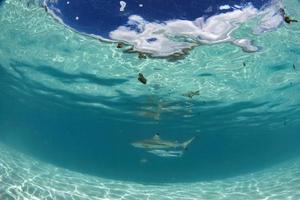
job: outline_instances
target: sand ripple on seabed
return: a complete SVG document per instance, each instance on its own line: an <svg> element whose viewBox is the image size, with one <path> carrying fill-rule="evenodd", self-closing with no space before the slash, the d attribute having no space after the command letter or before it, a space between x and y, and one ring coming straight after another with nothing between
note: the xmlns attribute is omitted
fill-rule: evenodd
<svg viewBox="0 0 300 200"><path fill-rule="evenodd" d="M294 160L278 166L256 173L220 181L179 184L165 185L144 185L135 183L116 181L89 176L63 169L35 160L30 157L9 148L1 144L0 147L0 200L21 199L27 199L31 200L44 199L69 199L87 199L91 200L96 199L125 199L132 200L151 199L155 200L160 199L164 200L171 199L181 200L204 199L223 199L234 200L245 199L249 200L253 199L276 199L280 200L285 199L289 199L293 200L300 199L300 159Z"/></svg>

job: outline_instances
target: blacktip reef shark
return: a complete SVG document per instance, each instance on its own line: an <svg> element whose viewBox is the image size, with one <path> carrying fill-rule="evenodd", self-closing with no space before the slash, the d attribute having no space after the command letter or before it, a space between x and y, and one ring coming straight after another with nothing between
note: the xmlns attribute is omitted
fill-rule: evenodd
<svg viewBox="0 0 300 200"><path fill-rule="evenodd" d="M181 148L184 150L186 150L188 146L195 138L195 136L188 140L182 143L175 141L162 140L159 135L160 134L155 134L151 139L147 139L139 141L132 143L133 146L137 148L149 149L153 150L153 149L157 150L164 149L174 149Z"/></svg>

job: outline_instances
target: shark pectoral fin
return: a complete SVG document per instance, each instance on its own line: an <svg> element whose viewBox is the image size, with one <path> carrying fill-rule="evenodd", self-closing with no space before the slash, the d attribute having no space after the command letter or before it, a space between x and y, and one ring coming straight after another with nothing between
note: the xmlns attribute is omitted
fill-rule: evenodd
<svg viewBox="0 0 300 200"><path fill-rule="evenodd" d="M188 145L195 139L195 136L193 137L189 140L186 141L182 143L182 146L184 150L187 150Z"/></svg>

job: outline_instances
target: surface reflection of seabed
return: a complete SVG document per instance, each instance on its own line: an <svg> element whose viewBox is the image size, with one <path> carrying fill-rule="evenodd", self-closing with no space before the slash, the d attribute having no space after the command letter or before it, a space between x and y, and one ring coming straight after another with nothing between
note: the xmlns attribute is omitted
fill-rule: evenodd
<svg viewBox="0 0 300 200"><path fill-rule="evenodd" d="M226 199L230 200L241 199L253 200L262 199L300 199L300 159L296 159L259 172L233 178L208 182L182 183L158 185L145 185L129 182L125 182L105 179L77 173L35 160L0 143L0 200L13 199L28 199L32 200L43 199L93 199L126 199L130 200L151 199L174 199L179 200L206 199Z"/></svg>

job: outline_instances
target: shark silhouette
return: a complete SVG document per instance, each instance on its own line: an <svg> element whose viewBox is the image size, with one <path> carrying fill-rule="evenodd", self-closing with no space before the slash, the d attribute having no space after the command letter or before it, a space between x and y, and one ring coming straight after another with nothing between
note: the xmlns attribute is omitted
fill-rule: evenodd
<svg viewBox="0 0 300 200"><path fill-rule="evenodd" d="M180 143L176 141L174 141L162 140L159 135L160 134L155 134L152 138L139 141L130 144L137 148L150 149L162 149L181 148L185 150L186 150L189 145L195 138L196 137L193 137L190 139L184 142Z"/></svg>

